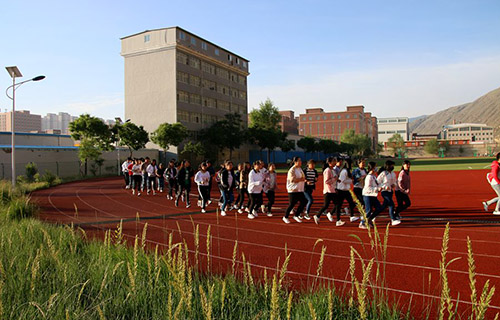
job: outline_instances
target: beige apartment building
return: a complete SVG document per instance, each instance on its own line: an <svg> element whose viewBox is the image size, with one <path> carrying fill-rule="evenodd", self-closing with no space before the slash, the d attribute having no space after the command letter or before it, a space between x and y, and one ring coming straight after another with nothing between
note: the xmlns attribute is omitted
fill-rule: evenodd
<svg viewBox="0 0 500 320"><path fill-rule="evenodd" d="M41 115L30 114L30 111L24 110L15 111L14 126L16 132L28 132L35 131L37 132L41 130ZM12 131L12 111L0 113L0 131Z"/></svg>
<svg viewBox="0 0 500 320"><path fill-rule="evenodd" d="M471 142L477 142L494 143L494 133L493 128L485 124L471 123L463 123L459 124L446 125L443 128L442 134L444 139L449 140L468 140Z"/></svg>
<svg viewBox="0 0 500 320"><path fill-rule="evenodd" d="M143 125L148 132L153 132L161 124L166 122L171 123L179 122L185 125L190 131L195 132L208 127L213 123L224 118L224 114L237 112L241 114L245 127L247 126L247 78L249 74L249 61L238 55L179 27L172 27L146 31L121 38L121 53L125 61L125 118L139 125ZM172 148L168 151L178 152Z"/></svg>
<svg viewBox="0 0 500 320"><path fill-rule="evenodd" d="M406 117L394 117L390 118L377 118L378 130L378 140L380 143L384 143L388 141L395 133L400 134L405 141L409 141L409 119Z"/></svg>

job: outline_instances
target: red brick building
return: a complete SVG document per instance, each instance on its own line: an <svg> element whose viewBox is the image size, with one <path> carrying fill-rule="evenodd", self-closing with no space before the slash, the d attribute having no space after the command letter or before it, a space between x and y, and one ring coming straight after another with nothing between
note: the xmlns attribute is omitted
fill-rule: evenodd
<svg viewBox="0 0 500 320"><path fill-rule="evenodd" d="M347 106L346 111L332 112L326 112L321 108L306 109L306 114L299 114L299 134L305 136L309 136L326 139L330 139L339 142L343 132L348 129L352 129L357 133L366 134L372 139L372 145L375 151L378 141L378 132L377 119L369 112L364 112L364 106Z"/></svg>
<svg viewBox="0 0 500 320"><path fill-rule="evenodd" d="M282 132L286 132L292 134L298 134L298 122L296 118L295 119L294 111L288 110L284 110L286 111L279 111L279 112L281 116L281 120L279 124Z"/></svg>

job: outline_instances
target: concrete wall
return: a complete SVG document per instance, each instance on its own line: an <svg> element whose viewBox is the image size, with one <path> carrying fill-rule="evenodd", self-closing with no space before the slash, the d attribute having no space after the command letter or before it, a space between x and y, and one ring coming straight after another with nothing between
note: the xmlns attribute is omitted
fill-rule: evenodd
<svg viewBox="0 0 500 320"><path fill-rule="evenodd" d="M16 145L33 146L74 146L74 142L69 135L40 134L24 133L20 132L16 132L15 137L15 141ZM11 132L0 132L0 145L11 145Z"/></svg>

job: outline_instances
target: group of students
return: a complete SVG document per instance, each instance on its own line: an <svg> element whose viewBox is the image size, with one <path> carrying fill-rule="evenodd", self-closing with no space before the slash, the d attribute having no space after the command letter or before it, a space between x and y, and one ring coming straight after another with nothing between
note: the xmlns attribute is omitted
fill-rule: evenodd
<svg viewBox="0 0 500 320"><path fill-rule="evenodd" d="M319 177L314 160L309 160L304 170L300 157L294 157L287 174L286 185L289 202L282 219L286 224L290 223L290 214L297 223L313 218L315 223L319 224L322 215L326 214L327 219L331 222L336 222L336 227L346 224L341 219L342 212L350 216L350 222L360 221L359 228L367 228L367 224L371 224L380 213L388 207L392 226L400 224L401 220L400 213L412 205L409 198L410 188L410 161L405 160L397 178L394 172L394 162L389 159L379 171L374 161L367 164L365 159L358 160L358 168L352 170L352 160L332 157L327 158L323 170L323 207L313 216L311 209L314 199L313 194ZM228 211L237 210L240 214L246 212L248 219L255 219L261 213L272 217L277 185L276 167L272 162L266 166L262 160L255 161L252 165L248 162L238 164L235 169L232 161L226 160L217 172L209 161L202 162L195 173L187 159L180 162L171 159L166 169L161 163L157 166L155 160L129 158L122 165L127 190L132 188L132 194L139 196L144 190L155 195L156 191L163 192L167 181L168 185L167 199L175 201L175 207L182 201L188 209L190 205L191 180L195 183L198 191L198 204L203 214L212 202L211 197L212 184L216 181L220 194L219 203L221 216L226 216ZM366 218L354 215L356 204L351 194L351 189L366 211ZM383 199L383 203L378 202L379 191ZM398 204L396 208L393 198L394 193ZM348 205L342 210L345 201ZM265 194L267 202L263 203ZM235 201L235 190L238 196ZM328 209L333 202L333 208Z"/></svg>

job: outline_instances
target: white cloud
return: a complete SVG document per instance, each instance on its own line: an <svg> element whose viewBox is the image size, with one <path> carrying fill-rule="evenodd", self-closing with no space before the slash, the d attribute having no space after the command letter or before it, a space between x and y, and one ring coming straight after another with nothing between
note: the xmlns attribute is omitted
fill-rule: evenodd
<svg viewBox="0 0 500 320"><path fill-rule="evenodd" d="M259 103L268 97L282 110L291 109L299 113L303 113L305 108L316 107L321 107L328 111L344 110L347 105L364 105L366 110L379 117L400 116L407 116L411 117L426 114L431 114L449 107L472 101L484 94L500 86L500 56L496 56L469 61L438 66L395 68L350 72L336 73L311 76L304 70L302 79L300 72L295 79L288 79L291 84L266 86L255 86L249 88L249 105L250 109L257 107Z"/></svg>

